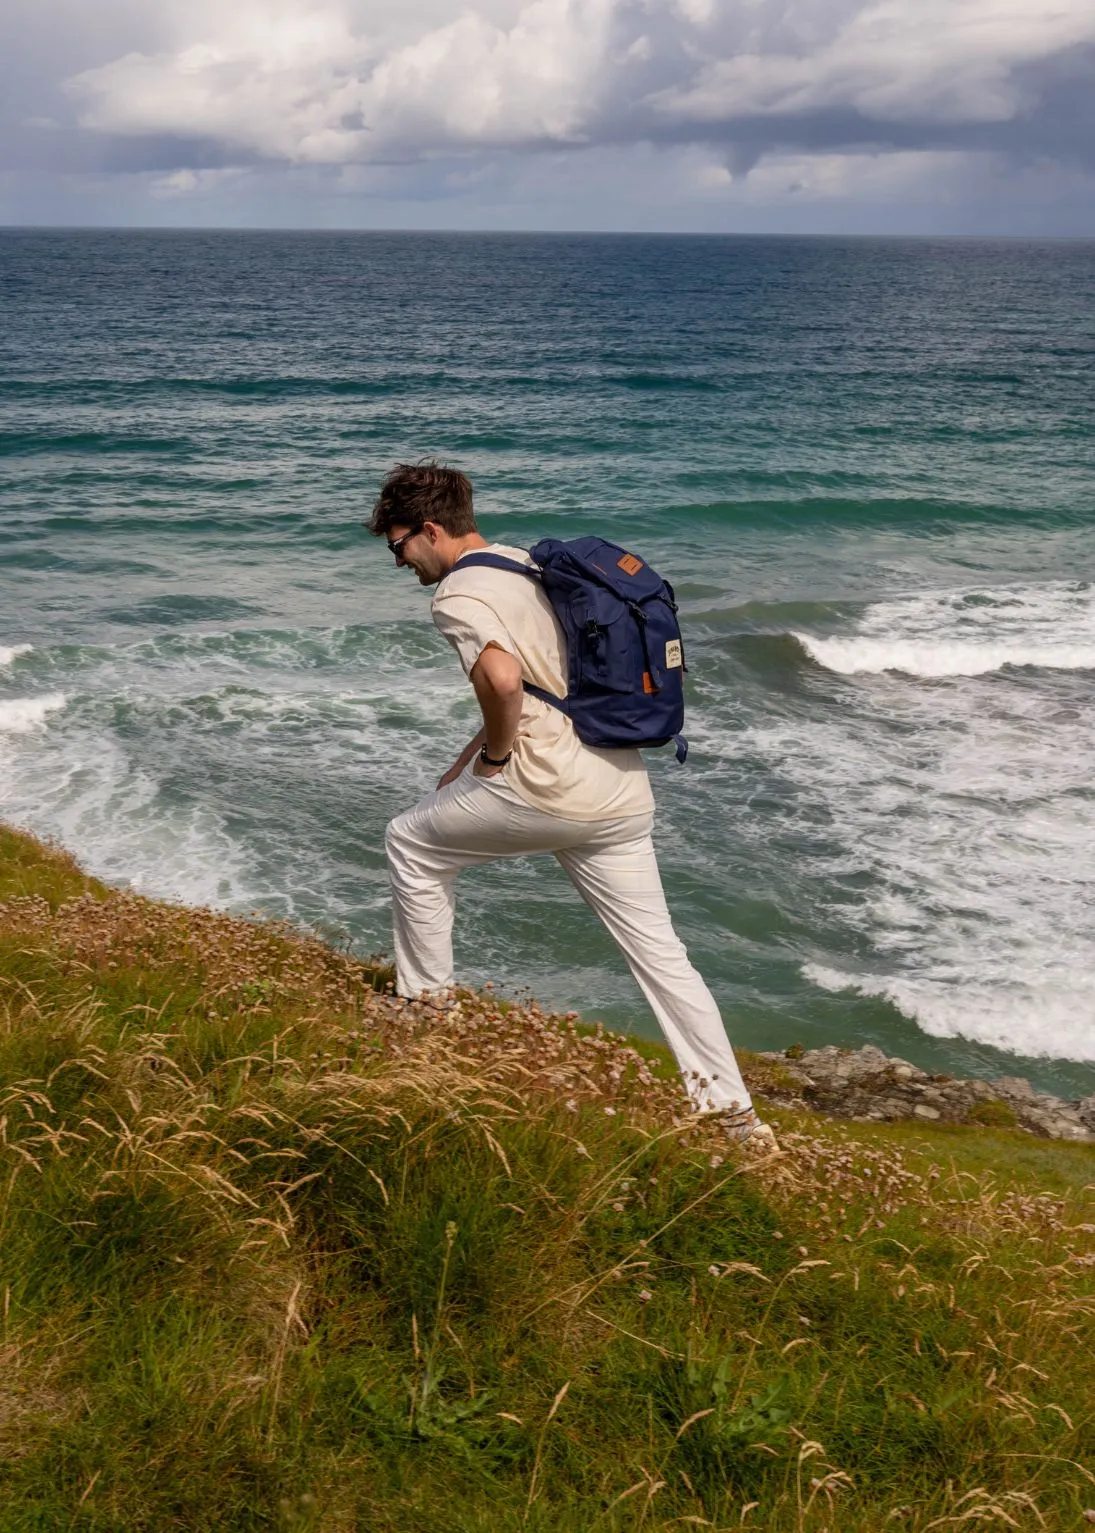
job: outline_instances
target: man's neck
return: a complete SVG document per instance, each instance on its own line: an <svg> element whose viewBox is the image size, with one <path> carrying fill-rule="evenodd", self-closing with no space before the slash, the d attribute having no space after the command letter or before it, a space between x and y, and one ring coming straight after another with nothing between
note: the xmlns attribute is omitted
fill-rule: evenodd
<svg viewBox="0 0 1095 1533"><path fill-rule="evenodd" d="M487 546L487 542L478 531L455 538L451 538L445 551L449 571L453 568L462 554L469 551Z"/></svg>

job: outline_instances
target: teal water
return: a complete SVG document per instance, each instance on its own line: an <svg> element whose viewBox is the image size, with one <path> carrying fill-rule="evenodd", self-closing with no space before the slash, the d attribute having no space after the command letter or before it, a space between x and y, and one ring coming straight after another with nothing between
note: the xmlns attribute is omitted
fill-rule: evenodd
<svg viewBox="0 0 1095 1533"><path fill-rule="evenodd" d="M474 703L452 655L428 624L428 597L359 526L392 462L434 453L472 473L484 532L509 543L597 530L643 552L678 588L689 647L689 765L652 754L662 866L680 931L723 1005L735 1041L754 1047L870 1042L952 1073L1023 1073L1068 1095L1095 1090L1095 478L1095 246L1087 244L450 235L315 235L2 231L0 243L0 816L63 841L100 875L161 896L292 916L372 952L389 944L381 832L391 814L428 789L476 726ZM460 971L651 1033L654 1028L617 954L551 862L536 859L464 876L456 943Z"/></svg>

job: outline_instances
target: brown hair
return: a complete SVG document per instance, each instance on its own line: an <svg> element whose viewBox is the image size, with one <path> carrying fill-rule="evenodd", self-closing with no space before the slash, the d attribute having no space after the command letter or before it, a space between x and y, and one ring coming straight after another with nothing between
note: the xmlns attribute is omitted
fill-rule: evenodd
<svg viewBox="0 0 1095 1533"><path fill-rule="evenodd" d="M458 470L428 460L417 464L399 464L386 476L367 526L372 535L387 537L395 526L405 526L417 530L427 521L435 523L451 536L458 537L477 531L473 510L472 486L468 477Z"/></svg>

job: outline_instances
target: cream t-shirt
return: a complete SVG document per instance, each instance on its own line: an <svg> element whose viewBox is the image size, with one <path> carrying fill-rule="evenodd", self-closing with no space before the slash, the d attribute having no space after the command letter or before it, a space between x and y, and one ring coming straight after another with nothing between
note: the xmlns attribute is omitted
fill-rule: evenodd
<svg viewBox="0 0 1095 1533"><path fill-rule="evenodd" d="M526 692L510 763L504 769L505 780L526 803L555 815L581 821L593 821L651 812L654 804L645 765L638 749L596 749L581 742L566 715ZM539 584L514 572L473 566L461 571L459 560L432 597L432 617L438 629L455 648L465 673L469 676L482 651L492 642L519 660L524 679L562 698L567 692L566 638ZM533 561L525 550L491 543L489 551L531 566Z"/></svg>

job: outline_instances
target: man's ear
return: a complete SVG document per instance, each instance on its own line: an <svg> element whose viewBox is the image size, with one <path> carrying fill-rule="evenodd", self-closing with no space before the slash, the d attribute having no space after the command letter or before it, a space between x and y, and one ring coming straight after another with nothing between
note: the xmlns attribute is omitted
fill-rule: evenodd
<svg viewBox="0 0 1095 1533"><path fill-rule="evenodd" d="M421 531L426 534L432 546L436 546L440 536L444 534L444 529L438 524L429 521L425 521L422 526Z"/></svg>

